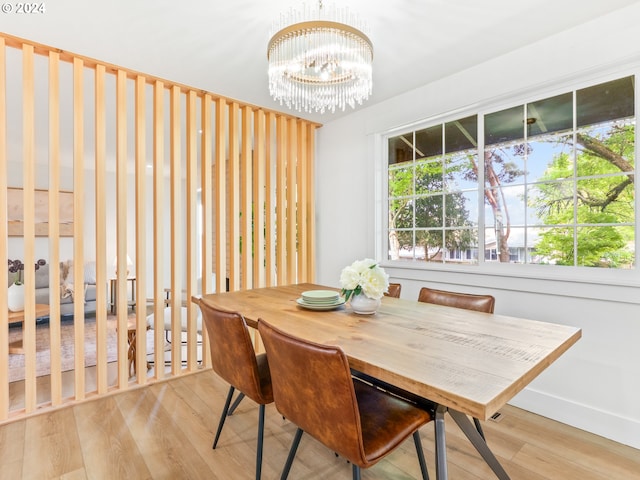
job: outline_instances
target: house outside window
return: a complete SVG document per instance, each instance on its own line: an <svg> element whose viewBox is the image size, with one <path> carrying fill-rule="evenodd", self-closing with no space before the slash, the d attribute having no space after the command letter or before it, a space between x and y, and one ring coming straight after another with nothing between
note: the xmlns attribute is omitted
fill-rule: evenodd
<svg viewBox="0 0 640 480"><path fill-rule="evenodd" d="M451 264L505 263L630 269L635 267L635 77L630 76L485 114L480 114L415 129L388 137L387 223L389 260Z"/></svg>

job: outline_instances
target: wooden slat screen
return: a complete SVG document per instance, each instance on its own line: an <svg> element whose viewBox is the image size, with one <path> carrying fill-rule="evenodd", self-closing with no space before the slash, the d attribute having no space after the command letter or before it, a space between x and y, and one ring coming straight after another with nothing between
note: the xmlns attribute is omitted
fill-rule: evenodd
<svg viewBox="0 0 640 480"><path fill-rule="evenodd" d="M6 147L7 141L7 106L6 91L7 87L6 78L6 47L4 38L0 37L0 212L7 212L7 187L8 185L6 173L7 169L7 151ZM9 352L9 337L7 328L0 328L0 359L8 358ZM6 418L9 408L9 393L8 388L0 388L0 418ZM3 383L6 383L8 378L8 362L0 361L0 379L4 379ZM0 238L7 238L8 234L8 226L6 221L0 221ZM8 287L8 278L0 274L0 291L7 291ZM7 261L7 250L5 244L4 248L0 248L0 264L4 265ZM0 308L3 312L6 307L6 300L0 299Z"/></svg>
<svg viewBox="0 0 640 480"><path fill-rule="evenodd" d="M212 217L214 212L213 193L213 179L214 171L212 167L212 162L204 161L201 165L201 206L203 212L209 212L202 219L202 266L213 265L214 251L214 223ZM208 159L212 158L212 113L213 103L211 95L207 93L201 97L201 158ZM209 268L203 268L202 277L202 292L210 292L215 290L216 286L211 277L211 272ZM202 360L207 365L211 363L210 351L206 349L202 354ZM208 344L206 328L202 330L202 342L204 346Z"/></svg>
<svg viewBox="0 0 640 480"><path fill-rule="evenodd" d="M52 354L46 388L38 378L36 355L39 340L35 304L35 273L29 268L24 269L25 299L24 321L9 330L24 333L24 381L10 383L15 354L9 354L7 277L0 275L0 360L0 422L21 418L46 409L185 374L210 365L206 332L197 333L199 311L189 297L202 293L314 281L313 179L314 139L318 124L11 36L0 33L0 263L19 258L28 266L44 257L49 265L49 335L44 342ZM73 316L61 318L61 262L73 259ZM9 188L22 188L23 230L21 237L9 237ZM48 190L48 236L37 237L35 190ZM60 228L60 194L65 191L73 191L73 234L67 238ZM95 262L96 313L85 313L84 283L86 262ZM132 291L128 269L135 269L135 308L128 308ZM95 351L95 369L83 368L90 351ZM62 353L73 345L72 372ZM130 338L135 337L136 354L130 359ZM130 361L135 359L136 375L130 376ZM151 331L147 331L148 316L152 314ZM171 327L165 332L165 312ZM70 327L71 339L61 333ZM95 325L95 336L85 338ZM165 334L173 341L167 349Z"/></svg>
<svg viewBox="0 0 640 480"><path fill-rule="evenodd" d="M60 58L58 52L49 52L49 65L49 205L57 205L60 189ZM50 242L49 248L50 277L55 278L60 278L59 212L59 208L49 208L48 214ZM51 403L55 406L62 404L61 361L60 356L54 356L50 359L51 383ZM54 302L50 307L50 318L49 322L51 351L59 351L61 347L60 314L60 305ZM50 296L58 299L62 293L59 282L53 282L50 286Z"/></svg>
<svg viewBox="0 0 640 480"><path fill-rule="evenodd" d="M84 205L85 201L84 188L84 174L85 170L84 147L84 61L80 58L74 58L73 63L73 190L73 272L74 284L84 285ZM84 339L85 325L83 321L74 321L75 391L75 399L82 400L85 396L85 374L84 370L85 344ZM74 318L84 318L83 304L84 300L84 293L82 289L78 289L74 294L74 305L73 312ZM25 217L30 210L25 209ZM25 223L33 224L35 222L27 222L25 218Z"/></svg>
<svg viewBox="0 0 640 480"><path fill-rule="evenodd" d="M23 93L22 97L23 137L23 194L22 199L24 211L29 212L35 209L34 193L35 189L35 133L35 109L34 48L30 45L22 45L22 53ZM23 346L25 354L25 408L27 412L34 410L36 405L36 383L35 379L36 363L36 333L35 322L28 319L35 319L35 285L34 276L28 275L25 268L24 282L25 296L23 339ZM24 222L23 230L24 242L24 265L33 265L35 261L35 250L34 246L35 228L32 222Z"/></svg>
<svg viewBox="0 0 640 480"><path fill-rule="evenodd" d="M146 186L146 141L136 141L135 156L135 222L136 226L135 230L136 270L140 272L144 271L147 257L147 250L146 221L147 217ZM146 82L144 76L136 76L135 85L135 139L146 139ZM146 280L146 275L138 275L136 283L136 298L142 299L147 297ZM140 348L136 348L136 365L146 365L146 342L141 342ZM136 325L136 338L146 338L146 324L139 320ZM137 375L137 384L146 384L147 375Z"/></svg>
<svg viewBox="0 0 640 480"><path fill-rule="evenodd" d="M93 185L96 199L106 198L106 185L102 179L106 178L107 147L106 124L106 88L105 84L106 74L106 69L104 65L97 65L95 71L95 99L95 122L94 130L95 142L95 172ZM107 235L106 202L95 202L96 258L96 284L105 286L107 282L107 261L105 252L107 248L106 235ZM107 321L105 313L98 313L96 317L96 354L97 360L96 373L97 393L101 395L107 393L108 389L107 354ZM106 312L107 308L107 300L106 295L99 295L96 299L96 312ZM59 298L59 293L51 294L52 298ZM56 256L55 265L58 265L59 256ZM50 223L50 235L54 236L51 232L52 225ZM55 167L59 171L59 164ZM50 171L54 173L53 166ZM55 316L59 318L59 313Z"/></svg>
<svg viewBox="0 0 640 480"><path fill-rule="evenodd" d="M127 357L127 317L121 313L128 310L127 301L127 292L128 282L124 279L128 276L128 272L127 243L128 239L127 230L128 225L127 216L129 206L127 185L128 181L127 169L128 165L127 153L127 121L126 74L125 70L117 69L116 74L115 96L116 100L115 110L116 148L115 164L116 190L115 221L116 261L116 309L118 313L116 321L117 341L117 355L119 360ZM128 382L128 365L123 361L118 361L118 387L124 389Z"/></svg>
<svg viewBox="0 0 640 480"><path fill-rule="evenodd" d="M153 252L159 252L164 251L165 245L164 237L165 225L165 210L163 206L165 201L163 168L164 164L164 91L165 87L163 81L156 81L153 86L153 196ZM164 351L163 317L165 305L154 301L153 311L154 317L154 361L157 365L164 360ZM164 294L164 279L165 263L162 257L154 255L153 264L154 299L161 298ZM158 369L155 376L161 380L164 376L164 369Z"/></svg>
<svg viewBox="0 0 640 480"><path fill-rule="evenodd" d="M182 280L181 275L177 274L181 269L182 263L180 254L182 245L182 238L183 226L182 222L183 218L181 190L181 175L182 171L181 158L181 140L182 136L181 127L180 89L175 85L170 88L170 108L169 112L170 138L169 142L170 152L170 215L169 220L172 232L170 236L170 258L171 284L171 292L178 295L171 295L171 339L179 337L181 328ZM174 340L171 344L171 358L180 360L182 350L180 342ZM182 367L177 361L171 363L171 375L178 375Z"/></svg>

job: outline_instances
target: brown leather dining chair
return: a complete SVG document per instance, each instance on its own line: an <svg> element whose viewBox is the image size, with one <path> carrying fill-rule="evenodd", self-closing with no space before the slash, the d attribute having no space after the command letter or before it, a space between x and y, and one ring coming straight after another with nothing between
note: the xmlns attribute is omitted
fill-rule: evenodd
<svg viewBox="0 0 640 480"><path fill-rule="evenodd" d="M396 298L400 298L401 288L401 284L399 283L389 283L388 288L388 290L384 295Z"/></svg>
<svg viewBox="0 0 640 480"><path fill-rule="evenodd" d="M242 315L236 312L229 312L217 309L210 304L204 299L200 299L199 304L203 319L209 338L213 370L230 385L226 401L219 422L212 449L216 448L226 417L231 415L242 399L246 396L259 404L259 416L256 461L256 479L260 479L261 475L265 409L265 405L273 402L273 395L270 372L266 354L256 355L251 340L246 323ZM236 388L239 393L233 405L229 407Z"/></svg>
<svg viewBox="0 0 640 480"><path fill-rule="evenodd" d="M428 303L483 312L486 313L494 313L495 299L492 295L485 295L446 291L424 287L419 291L418 301ZM484 438L484 433L479 419L474 417L473 420L479 434Z"/></svg>
<svg viewBox="0 0 640 480"><path fill-rule="evenodd" d="M492 295L484 295L447 291L424 287L419 291L418 301L422 302L447 306L489 313L494 313L495 299Z"/></svg>
<svg viewBox="0 0 640 480"><path fill-rule="evenodd" d="M343 351L338 347L318 344L294 337L270 325L263 320L259 320L258 328L269 358L276 409L286 418L298 427L281 476L282 480L287 478L302 435L305 431L337 454L351 462L353 480L359 480L362 468L370 468L412 435L414 440L423 479L429 479L418 429L431 420L429 413L405 401L351 377L348 361Z"/></svg>

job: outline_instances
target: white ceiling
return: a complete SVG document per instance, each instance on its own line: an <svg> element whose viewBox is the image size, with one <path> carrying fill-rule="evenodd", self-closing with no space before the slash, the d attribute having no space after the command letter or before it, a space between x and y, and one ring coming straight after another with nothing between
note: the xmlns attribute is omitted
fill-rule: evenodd
<svg viewBox="0 0 640 480"><path fill-rule="evenodd" d="M83 0L45 0L46 14L0 14L0 30L13 35L202 89L253 104L284 111L268 94L266 48L273 20L292 6L302 6L301 0L194 0L184 1L152 0L113 0L100 2ZM608 13L639 0L539 0L532 2L520 0L337 0L336 5L347 6L367 23L374 48L374 93L364 106L379 102ZM346 112L320 115L303 113L298 116L324 123L351 112L348 106Z"/></svg>

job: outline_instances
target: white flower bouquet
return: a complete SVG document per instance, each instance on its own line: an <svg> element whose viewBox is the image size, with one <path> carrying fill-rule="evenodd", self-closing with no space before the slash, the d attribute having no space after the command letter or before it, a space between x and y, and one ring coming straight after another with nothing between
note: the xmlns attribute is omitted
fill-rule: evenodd
<svg viewBox="0 0 640 480"><path fill-rule="evenodd" d="M345 296L345 301L348 301L351 297L362 293L367 297L373 299L380 299L388 289L388 276L375 260L369 259L365 259L356 261L351 265L344 268L341 273L340 282L342 288L341 294Z"/></svg>

